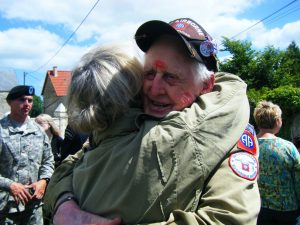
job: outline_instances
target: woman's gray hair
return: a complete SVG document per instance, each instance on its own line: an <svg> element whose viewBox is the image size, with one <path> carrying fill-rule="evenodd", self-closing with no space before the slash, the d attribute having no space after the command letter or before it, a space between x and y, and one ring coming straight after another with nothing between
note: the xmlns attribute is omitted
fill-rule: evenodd
<svg viewBox="0 0 300 225"><path fill-rule="evenodd" d="M75 129L82 132L89 132L97 129L104 130L119 116L128 110L130 106L130 102L138 95L141 89L143 80L142 73L142 66L138 59L130 56L121 48L117 46L108 46L104 47L98 47L93 49L84 55L76 68L72 72L72 77L68 92L68 108L69 124Z"/></svg>

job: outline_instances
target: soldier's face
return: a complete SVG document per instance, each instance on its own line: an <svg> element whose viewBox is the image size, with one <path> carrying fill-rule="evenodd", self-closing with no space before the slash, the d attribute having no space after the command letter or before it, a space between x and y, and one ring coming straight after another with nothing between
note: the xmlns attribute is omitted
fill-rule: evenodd
<svg viewBox="0 0 300 225"><path fill-rule="evenodd" d="M31 96L25 96L25 95L23 96L13 100L10 100L9 104L11 108L11 115L13 118L13 119L17 120L26 118L29 114L32 108L33 102L33 97Z"/></svg>

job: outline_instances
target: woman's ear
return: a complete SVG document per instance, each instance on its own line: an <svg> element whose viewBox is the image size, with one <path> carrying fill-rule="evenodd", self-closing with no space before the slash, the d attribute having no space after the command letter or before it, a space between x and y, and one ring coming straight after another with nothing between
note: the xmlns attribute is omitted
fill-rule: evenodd
<svg viewBox="0 0 300 225"><path fill-rule="evenodd" d="M205 80L203 84L203 90L202 88L201 94L203 94L211 92L213 89L215 81L215 76L213 73L208 80L207 78L206 82Z"/></svg>

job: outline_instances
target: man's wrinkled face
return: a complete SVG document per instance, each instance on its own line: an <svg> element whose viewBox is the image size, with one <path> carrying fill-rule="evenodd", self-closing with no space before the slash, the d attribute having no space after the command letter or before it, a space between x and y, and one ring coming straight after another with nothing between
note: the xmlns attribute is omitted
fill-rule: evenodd
<svg viewBox="0 0 300 225"><path fill-rule="evenodd" d="M172 111L179 111L191 105L196 98L196 97L200 95L202 89L202 85L196 84L194 81L194 73L195 73L192 60L185 55L181 53L174 47L174 43L170 42L169 44L165 42L160 44L160 42L153 45L148 51L145 56L143 92L144 96L143 98L144 102L144 112L150 115L161 118Z"/></svg>
<svg viewBox="0 0 300 225"><path fill-rule="evenodd" d="M31 96L25 96L25 95L16 99L8 101L11 108L11 115L12 115L14 119L22 119L26 118L29 114L32 108L33 102L33 97Z"/></svg>

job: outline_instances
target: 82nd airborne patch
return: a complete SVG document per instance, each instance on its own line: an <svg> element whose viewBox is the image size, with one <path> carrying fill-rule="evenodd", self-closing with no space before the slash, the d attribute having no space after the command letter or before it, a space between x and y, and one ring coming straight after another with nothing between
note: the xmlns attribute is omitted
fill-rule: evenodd
<svg viewBox="0 0 300 225"><path fill-rule="evenodd" d="M239 140L237 144L237 146L238 148L246 151L254 155L256 155L257 151L256 143L255 140L254 135L255 137L255 132L253 126L249 124L248 124L245 130Z"/></svg>

